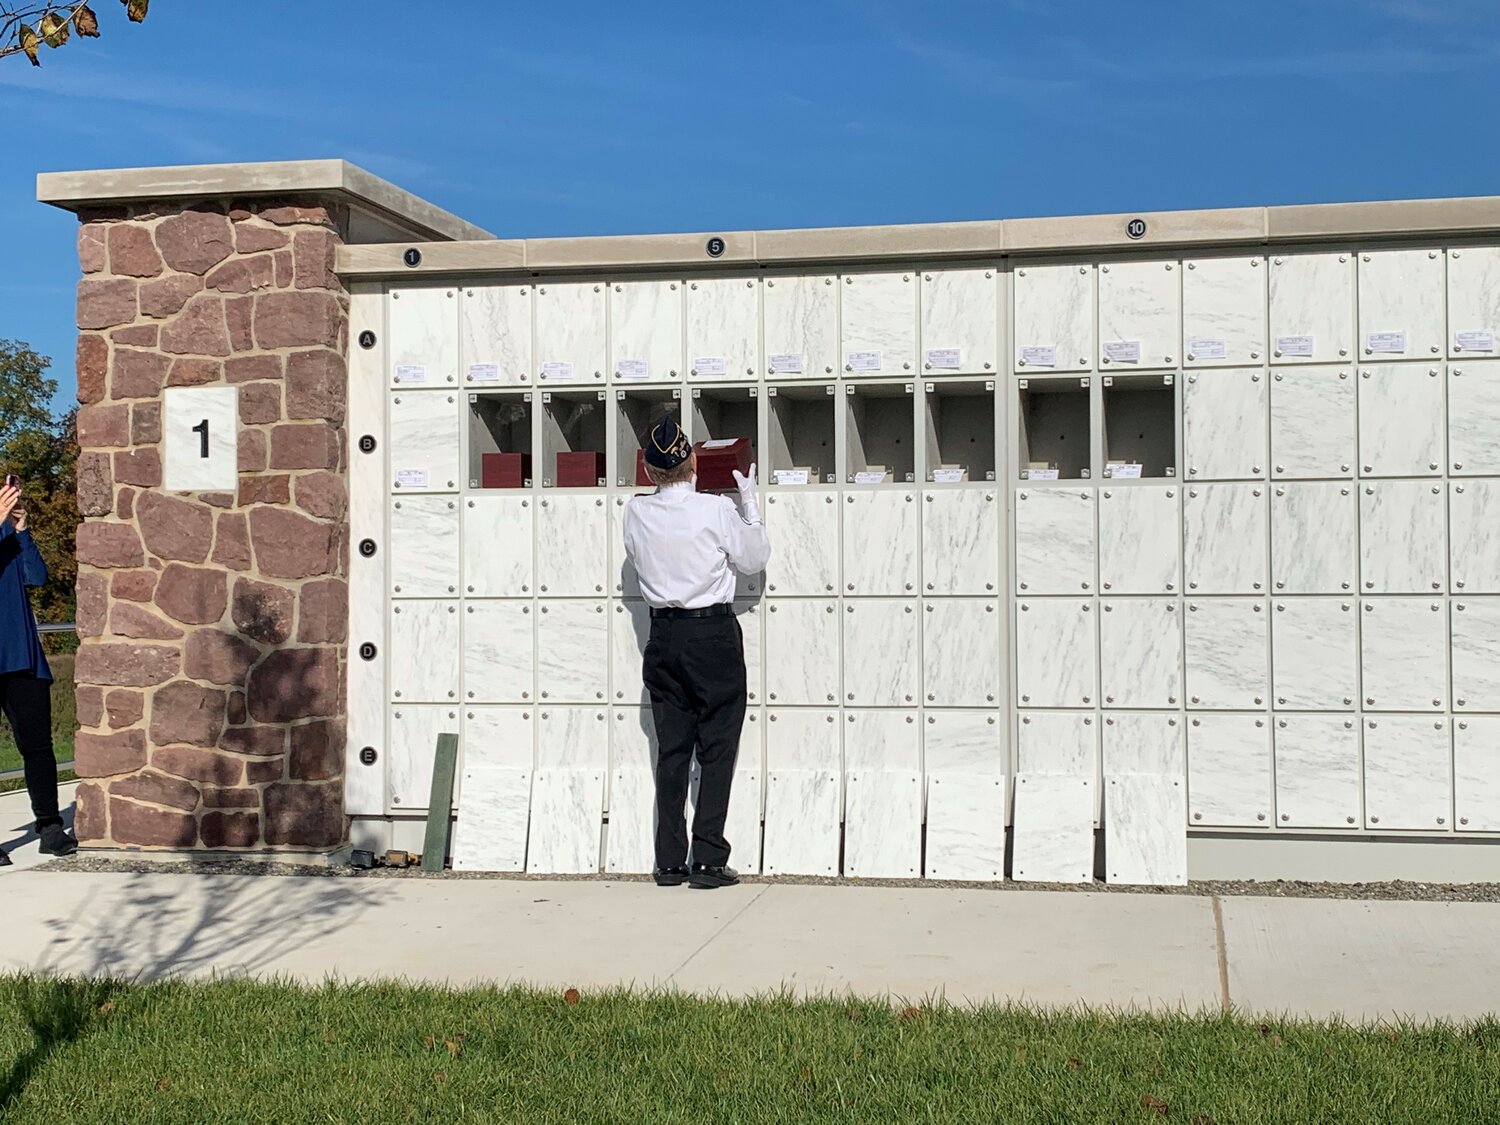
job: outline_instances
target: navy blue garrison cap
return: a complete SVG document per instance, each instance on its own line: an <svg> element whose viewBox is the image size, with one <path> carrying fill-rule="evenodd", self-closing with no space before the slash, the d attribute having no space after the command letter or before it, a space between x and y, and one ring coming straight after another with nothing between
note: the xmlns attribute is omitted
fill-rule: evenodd
<svg viewBox="0 0 1500 1125"><path fill-rule="evenodd" d="M675 419L668 416L662 419L652 431L645 444L644 457L647 464L659 470L672 470L687 460L691 452L691 445Z"/></svg>

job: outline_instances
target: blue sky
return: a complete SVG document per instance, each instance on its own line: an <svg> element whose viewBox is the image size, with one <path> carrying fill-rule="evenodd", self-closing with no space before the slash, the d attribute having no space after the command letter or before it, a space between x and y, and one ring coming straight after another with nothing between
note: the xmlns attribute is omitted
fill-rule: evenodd
<svg viewBox="0 0 1500 1125"><path fill-rule="evenodd" d="M33 201L38 170L344 156L504 237L861 224L1429 196L1500 194L1500 152L1492 116L1500 99L1500 27L1494 0L1053 1L1047 0L760 0L755 4L449 1L445 3L157 0L139 28L108 1L97 5L106 35L46 54L38 71L17 57L0 61L0 103L8 134L0 164L0 337L25 339L52 357L63 395L72 395L74 219Z"/></svg>

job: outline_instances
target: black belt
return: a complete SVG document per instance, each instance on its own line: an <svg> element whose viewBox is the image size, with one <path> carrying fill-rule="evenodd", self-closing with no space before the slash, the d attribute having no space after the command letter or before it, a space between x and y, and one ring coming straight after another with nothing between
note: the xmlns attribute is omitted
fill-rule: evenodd
<svg viewBox="0 0 1500 1125"><path fill-rule="evenodd" d="M683 608L677 607L651 608L651 618L667 618L671 619L688 618L702 618L731 615L733 611L731 605L727 603L722 603L699 608Z"/></svg>

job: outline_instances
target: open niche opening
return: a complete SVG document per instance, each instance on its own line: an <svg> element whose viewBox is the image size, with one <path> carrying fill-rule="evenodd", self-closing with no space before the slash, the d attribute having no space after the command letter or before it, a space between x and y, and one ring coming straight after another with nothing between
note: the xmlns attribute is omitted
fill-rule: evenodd
<svg viewBox="0 0 1500 1125"><path fill-rule="evenodd" d="M533 477L532 440L533 394L529 391L520 393L469 394L469 487L477 489L530 488Z"/></svg>
<svg viewBox="0 0 1500 1125"><path fill-rule="evenodd" d="M915 397L912 383L846 384L847 440L846 480L851 483L866 484L910 483L915 479L914 447L915 443Z"/></svg>
<svg viewBox="0 0 1500 1125"><path fill-rule="evenodd" d="M581 391L543 391L543 484L547 487L595 487L603 485L606 479L606 442L605 393L602 389Z"/></svg>
<svg viewBox="0 0 1500 1125"><path fill-rule="evenodd" d="M680 389L618 390L614 391L617 414L617 457L615 470L618 486L651 487L642 458L642 451L653 429L663 417L672 416L682 423Z"/></svg>
<svg viewBox="0 0 1500 1125"><path fill-rule="evenodd" d="M947 382L927 382L925 395L926 455L925 480L937 482L990 481L995 479L996 461L994 380L963 380Z"/></svg>
<svg viewBox="0 0 1500 1125"><path fill-rule="evenodd" d="M791 384L768 388L770 461L762 477L773 485L784 486L836 482L835 449L835 409L837 402L834 384L803 385Z"/></svg>
<svg viewBox="0 0 1500 1125"><path fill-rule="evenodd" d="M1157 478L1176 477L1177 413L1173 375L1106 377L1103 389L1103 409L1104 475L1112 479Z"/></svg>
<svg viewBox="0 0 1500 1125"><path fill-rule="evenodd" d="M1066 379L1048 380L1022 379L1018 388L1019 448L1019 477L1024 480L1085 479L1091 477L1090 392L1087 379Z"/></svg>

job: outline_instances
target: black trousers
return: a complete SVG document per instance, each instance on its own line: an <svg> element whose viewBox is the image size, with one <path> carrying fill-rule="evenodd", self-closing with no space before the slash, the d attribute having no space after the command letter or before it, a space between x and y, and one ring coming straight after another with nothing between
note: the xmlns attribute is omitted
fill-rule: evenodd
<svg viewBox="0 0 1500 1125"><path fill-rule="evenodd" d="M658 745L656 772L657 820L654 857L659 868L687 863L689 847L685 818L691 764L695 750L700 769L699 790L692 831L692 862L716 866L726 864L731 850L724 833L737 752L746 710L746 674L741 630L736 616L727 615L701 618L653 618L644 657L643 679L651 700Z"/></svg>
<svg viewBox="0 0 1500 1125"><path fill-rule="evenodd" d="M38 829L50 823L63 823L59 814L57 770L51 733L51 684L26 671L0 675L0 709L7 719L22 757L27 788Z"/></svg>

